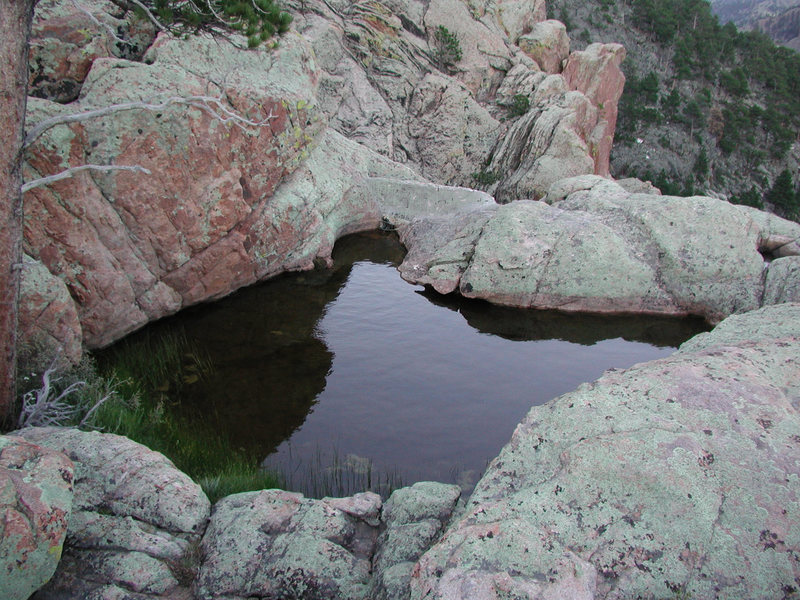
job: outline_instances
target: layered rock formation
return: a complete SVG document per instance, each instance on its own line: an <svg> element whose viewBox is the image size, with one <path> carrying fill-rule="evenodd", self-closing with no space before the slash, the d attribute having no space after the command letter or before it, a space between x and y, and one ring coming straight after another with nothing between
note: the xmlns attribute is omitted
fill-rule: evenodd
<svg viewBox="0 0 800 600"><path fill-rule="evenodd" d="M552 181L562 176L606 171L615 104L623 82L618 66L624 53L613 45L570 56L560 74L568 49L563 34L555 46L531 44L540 28L562 30L554 21L535 27L544 17L544 4L509 1L474 5L455 0L430 2L292 2L296 26L274 50L242 51L230 43L202 37L177 40L161 35L138 63L115 56L137 57L111 38L107 24L143 51L147 27L99 0L80 7L44 3L32 46L33 79L43 83L39 93L63 100L54 88L80 88L80 98L67 106L31 98L28 116L30 126L51 117L128 102L162 103L171 99L204 96L190 105L178 102L152 110L130 110L48 129L28 150L27 179L46 176L80 164L139 165L151 175L124 171L82 174L26 193L25 250L67 285L82 327L69 333L91 347L103 346L150 321L189 305L214 298L286 270L305 269L327 259L336 236L376 226L375 204L349 204L346 191L364 175L468 185L486 168L503 176L493 185L504 199L543 196ZM440 65L430 39L440 24L459 36L463 57L456 65ZM46 51L83 17L87 28L62 55ZM531 111L507 121L506 107L518 94L529 98ZM62 323L40 321L42 338L64 336ZM231 110L251 123L220 123ZM327 194L315 176L326 169ZM331 142L337 134L357 143ZM516 45L527 44L534 59Z"/></svg>

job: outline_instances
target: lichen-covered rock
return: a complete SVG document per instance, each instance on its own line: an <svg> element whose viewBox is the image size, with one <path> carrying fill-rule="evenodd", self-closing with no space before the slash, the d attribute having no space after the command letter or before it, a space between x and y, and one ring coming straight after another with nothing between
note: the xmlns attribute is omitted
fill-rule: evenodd
<svg viewBox="0 0 800 600"><path fill-rule="evenodd" d="M156 31L152 22L130 11L126 12L109 0L82 0L78 2L65 2L57 0L42 0L37 3L31 34L29 65L29 91L31 95L60 102L69 102L76 99L94 60L111 57L134 59L141 57L154 39Z"/></svg>
<svg viewBox="0 0 800 600"><path fill-rule="evenodd" d="M411 598L614 598L690 596L697 598L779 598L796 591L800 568L800 459L798 399L800 388L800 305L785 304L734 317L736 324L722 323L717 333L707 334L700 343L673 356L620 371L610 371L595 382L534 409L518 427L509 443L492 463L467 504L466 512L420 560L411 578Z"/></svg>
<svg viewBox="0 0 800 600"><path fill-rule="evenodd" d="M430 73L417 85L408 101L409 122L408 133L415 146L409 149L409 156L419 164L422 174L429 179L453 185L467 185L473 181L472 174L477 170L477 166L488 156L502 132L503 126L474 100L465 86L456 81Z"/></svg>
<svg viewBox="0 0 800 600"><path fill-rule="evenodd" d="M563 76L552 75L542 80L535 90L530 110L513 124L499 142L493 153L487 171L501 175L495 194L499 202L506 202L518 199L538 199L543 197L554 182L566 178L593 173L594 162L588 142L597 123L598 111L584 95L576 91L567 91Z"/></svg>
<svg viewBox="0 0 800 600"><path fill-rule="evenodd" d="M429 285L443 293L457 290L465 296L513 306L559 309L565 311L612 313L618 312L699 315L715 322L733 313L756 309L764 303L785 302L795 297L794 256L765 262L773 243L786 247L788 240L800 239L800 227L795 223L706 197L681 198L629 193L612 181L594 176L583 176L559 182L550 188L551 206L541 202L519 201L496 208L474 209L467 207L447 219L419 218L398 228L409 252L399 270L407 281Z"/></svg>
<svg viewBox="0 0 800 600"><path fill-rule="evenodd" d="M190 582L196 549L210 513L209 501L201 489L162 455L121 436L56 428L33 428L18 431L18 435L37 444L63 452L75 464L75 496L63 559L54 577L37 595L37 599L126 597L137 598L136 594L155 596L176 593Z"/></svg>
<svg viewBox="0 0 800 600"><path fill-rule="evenodd" d="M28 252L65 283L74 302L87 348L103 347L148 322L195 303L215 299L286 270L308 268L327 259L334 237L374 222L373 203L357 206L344 177L334 176L345 154L354 155L352 143L341 152L322 135L328 124L342 136L400 164L383 163L380 170L345 168L356 186L362 177L377 175L468 186L498 178L496 196L502 200L541 197L556 179L593 172L605 160L596 143L600 130L609 135L605 113L613 110L613 77L605 87L590 77L591 64L605 70L611 59L577 60L574 79L543 73L515 43L534 30L545 15L543 1L394 0L346 2L291 0L286 3L296 20L277 48L243 51L201 35L178 40L161 33L142 58L121 49L85 53L80 98L68 107L32 98L27 119L31 125L53 116L125 102L198 95L223 97L225 107L263 125L242 127L222 124L200 107L177 104L151 111L126 111L51 129L28 150L25 177L32 179L85 163L142 166L152 173L85 173L26 193L25 234ZM132 39L137 36L137 18L105 0L92 0L87 7L94 17ZM79 7L64 3L43 3L37 27L67 30L89 16ZM446 66L435 54L434 34L441 24L459 37L462 59ZM312 178L325 169L336 181L336 194L323 194ZM506 121L519 93L529 97L531 108L525 116ZM108 29L100 24L87 36L105 46ZM315 162L293 177L298 167L313 156ZM329 165L315 147L325 142Z"/></svg>
<svg viewBox="0 0 800 600"><path fill-rule="evenodd" d="M566 32L565 24L555 20L546 20L533 25L530 31L519 38L517 42L521 49L533 59L545 73L556 74L562 72L562 63L569 55L569 46L570 42Z"/></svg>
<svg viewBox="0 0 800 600"><path fill-rule="evenodd" d="M61 556L73 502L73 464L62 453L35 445L15 436L0 436L0 597L6 600L26 600L52 577Z"/></svg>
<svg viewBox="0 0 800 600"><path fill-rule="evenodd" d="M373 599L391 600L408 598L410 577L415 563L440 535L452 516L461 493L459 486L432 482L419 482L411 486L395 490L384 505L382 517L385 528L378 540L378 547L373 562L373 579L369 597Z"/></svg>
<svg viewBox="0 0 800 600"><path fill-rule="evenodd" d="M640 258L621 232L581 211L563 211L539 202L521 201L502 206L484 228L469 265L461 279L460 292L467 297L490 299L498 304L605 312L643 312L647 310L669 312L671 298L657 286L656 268Z"/></svg>
<svg viewBox="0 0 800 600"><path fill-rule="evenodd" d="M55 276L40 262L26 255L23 259L18 316L18 338L24 342L19 351L21 362L37 366L47 366L58 354L73 364L79 362L82 352L82 330L75 305L63 280Z"/></svg>
<svg viewBox="0 0 800 600"><path fill-rule="evenodd" d="M299 494L274 490L229 495L217 503L202 543L203 562L194 585L194 594L200 599L214 599L230 597L261 597L274 598L295 597L313 600L340 598L357 599L365 596L370 579L371 559L378 533L375 520L381 505L380 497L371 493L361 494L359 498L346 501L339 499L309 500Z"/></svg>
<svg viewBox="0 0 800 600"><path fill-rule="evenodd" d="M491 98L492 91L496 89L510 65L514 52L494 15L485 13L488 3L481 2L477 3L460 0L429 0L424 19L428 41L432 39L438 26L445 26L458 40L462 58L455 64L444 69L467 88L477 102L485 102Z"/></svg>
<svg viewBox="0 0 800 600"><path fill-rule="evenodd" d="M800 302L800 256L788 256L771 261L766 278L763 301L764 305L788 302Z"/></svg>
<svg viewBox="0 0 800 600"><path fill-rule="evenodd" d="M148 64L109 59L96 60L84 85L80 101L67 107L41 101L29 102L28 116L32 124L47 116L138 100L157 102L169 97L224 94L217 84L224 85L225 107L255 121L267 119L263 127L241 127L222 123L200 108L175 105L159 110L131 110L49 130L31 149L26 169L28 178L55 173L68 166L86 163L132 165L149 168L151 176L122 171L94 177L85 173L46 187L34 189L26 195L25 236L31 254L64 280L77 304L87 346L102 346L155 318L169 314L186 305L227 294L274 271L253 253L255 217L279 184L301 162L324 127L324 120L313 105L316 71L309 46L296 36L286 35L279 51L244 52L201 36L182 41L161 37L147 54Z"/></svg>
<svg viewBox="0 0 800 600"><path fill-rule="evenodd" d="M253 228L251 253L263 264L268 273L276 274L284 270L308 270L318 262L329 263L335 241L341 236L360 231L379 228L383 214L374 193L361 193L363 183L372 179L386 177L410 186L421 178L413 171L381 156L329 129L322 137L309 157L275 192L274 196L258 210Z"/></svg>

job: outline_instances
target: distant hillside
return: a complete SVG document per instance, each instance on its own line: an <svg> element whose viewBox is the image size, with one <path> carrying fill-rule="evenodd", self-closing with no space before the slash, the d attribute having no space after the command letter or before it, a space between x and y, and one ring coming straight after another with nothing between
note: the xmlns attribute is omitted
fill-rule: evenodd
<svg viewBox="0 0 800 600"><path fill-rule="evenodd" d="M777 46L765 35L758 32L741 32L731 23L722 26L706 0L553 0L548 7L549 16L565 21L575 50L595 41L624 43L629 53L623 65L627 80L620 106L620 115L611 166L614 177L638 176L652 181L667 193L711 193L758 206L783 171L788 171L795 186L800 177L800 53Z"/></svg>
<svg viewBox="0 0 800 600"><path fill-rule="evenodd" d="M788 9L777 15L760 19L755 22L754 28L765 33L778 43L782 45L793 49L800 52L800 6Z"/></svg>
<svg viewBox="0 0 800 600"><path fill-rule="evenodd" d="M721 23L733 22L740 29L761 31L769 36L777 43L791 48L800 51L800 0L711 0L712 11L719 17Z"/></svg>
<svg viewBox="0 0 800 600"><path fill-rule="evenodd" d="M710 0L712 12L718 16L721 23L732 22L741 29L749 29L754 22L760 19L777 16L789 9L800 6L800 0Z"/></svg>

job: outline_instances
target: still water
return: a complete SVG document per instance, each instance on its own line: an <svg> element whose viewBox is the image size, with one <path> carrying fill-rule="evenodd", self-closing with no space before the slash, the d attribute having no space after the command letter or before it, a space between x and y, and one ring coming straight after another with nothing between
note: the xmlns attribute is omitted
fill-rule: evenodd
<svg viewBox="0 0 800 600"><path fill-rule="evenodd" d="M186 411L200 416L234 443L265 459L265 464L284 473L291 486L310 495L320 493L312 481L322 472L347 471L350 477L367 472L373 485L380 479L406 484L428 479L458 483L469 490L530 408L597 378L609 367L621 368L671 354L676 346L704 328L701 321L655 318L572 316L550 312L501 308L483 302L440 296L402 281L396 269L404 253L395 236L378 232L347 237L336 244L333 269L290 275L239 292L219 302L184 311L177 317L155 325L149 333L179 328L209 359L214 368L183 390L181 402ZM338 493L350 493L359 489L340 489ZM364 479L353 485L364 487Z"/></svg>

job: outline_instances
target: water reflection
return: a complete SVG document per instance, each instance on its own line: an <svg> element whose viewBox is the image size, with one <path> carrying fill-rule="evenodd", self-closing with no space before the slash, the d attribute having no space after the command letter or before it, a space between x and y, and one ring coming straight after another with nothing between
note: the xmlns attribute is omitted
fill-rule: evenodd
<svg viewBox="0 0 800 600"><path fill-rule="evenodd" d="M633 342L640 342L660 347L675 348L692 336L707 329L703 320L695 317L679 319L654 316L614 315L585 315L513 308L493 305L483 301L466 299L457 295L442 296L433 291L425 290L419 292L432 303L460 313L471 327L478 331L516 341L555 339L583 345L592 345L601 340L617 338Z"/></svg>
<svg viewBox="0 0 800 600"><path fill-rule="evenodd" d="M323 471L347 478L365 471L394 472L407 484L423 478L459 482L469 487L505 442L532 405L541 403L598 377L608 367L622 367L670 354L673 348L703 327L698 321L620 317L591 317L495 307L483 302L435 295L401 281L396 269L404 253L394 235L377 233L351 236L337 243L332 269L289 275L243 291L216 303L193 308L150 328L150 334L177 328L209 355L216 369L208 378L186 387L181 406L228 435L230 440L291 475L295 485L307 493L332 493L309 482ZM339 494L357 490L336 488ZM356 488L365 481L356 477Z"/></svg>

